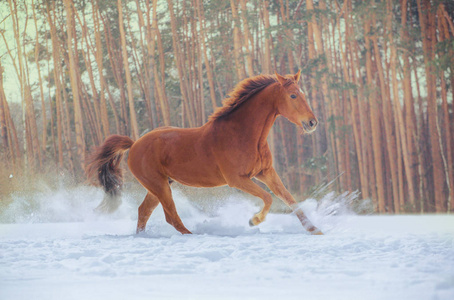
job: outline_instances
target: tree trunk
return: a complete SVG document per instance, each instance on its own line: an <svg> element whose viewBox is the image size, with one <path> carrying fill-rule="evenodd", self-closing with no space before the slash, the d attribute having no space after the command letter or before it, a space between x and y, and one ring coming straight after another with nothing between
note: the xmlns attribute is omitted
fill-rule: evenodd
<svg viewBox="0 0 454 300"><path fill-rule="evenodd" d="M269 1L265 0L262 7L263 11L264 34L265 38L265 45L263 61L263 66L262 73L267 74L271 74L272 72L271 50L271 46L272 42L271 40L271 36L269 32L270 25L269 14L268 7L269 9Z"/></svg>
<svg viewBox="0 0 454 300"><path fill-rule="evenodd" d="M16 68L17 73L21 88L21 95L23 106L23 119L25 132L24 137L24 149L28 159L31 168L34 169L37 164L40 168L42 166L41 147L39 142L34 107L32 99L30 87L28 82L26 60L24 62L25 48L25 43L20 41L20 29L18 16L17 5L15 1L8 0L11 13L14 34L17 50L17 57L19 65L19 69ZM28 17L27 15L25 22L24 31L26 31ZM25 8L27 11L27 4L25 4ZM8 48L8 52L11 56L11 53Z"/></svg>
<svg viewBox="0 0 454 300"><path fill-rule="evenodd" d="M404 94L405 116L406 137L402 137L403 141L406 139L408 158L408 164L410 167L410 173L407 173L407 180L412 181L411 185L416 186L414 166L417 164L417 156L415 142L415 138L417 134L416 125L416 121L417 123L414 107L415 105L412 93L411 78L411 70L408 50L404 50L402 54L403 64L403 86ZM404 43L408 44L410 41L407 23L407 0L403 0L401 6L402 4L401 36ZM414 201L410 203L414 212L416 208L416 198ZM416 190L414 187L413 194Z"/></svg>
<svg viewBox="0 0 454 300"><path fill-rule="evenodd" d="M252 36L250 32L248 21L247 12L247 8L246 6L247 0L240 0L241 10L241 17L243 26L244 38L244 43L243 47L245 48L245 55L247 71L247 75L251 78L254 74L255 76L253 65L253 41Z"/></svg>
<svg viewBox="0 0 454 300"><path fill-rule="evenodd" d="M203 57L206 70L207 74L207 78L210 92L210 96L213 112L217 107L216 96L215 92L214 81L212 70L209 61L207 51L207 43L206 32L205 15L203 7L203 2L199 0L196 0L197 13L199 19L200 33L199 38L201 39L200 43L203 48L202 53L203 51Z"/></svg>
<svg viewBox="0 0 454 300"><path fill-rule="evenodd" d="M242 42L240 30L241 28L240 20L238 14L237 4L237 0L230 0L230 4L232 13L233 21L233 29L234 49L233 53L238 81L240 81L246 77L245 74L243 58L242 49Z"/></svg>
<svg viewBox="0 0 454 300"><path fill-rule="evenodd" d="M382 103L383 118L385 130L385 140L387 152L389 159L389 167L391 175L391 183L392 195L391 203L399 203L399 191L398 187L399 181L397 175L397 154L396 152L397 148L394 130L393 131L394 125L391 109L391 103L389 95L389 87L386 82L382 59L380 52L377 35L372 35L371 39L373 43L376 64L379 78ZM375 16L374 14L372 17L372 25L376 27Z"/></svg>
<svg viewBox="0 0 454 300"><path fill-rule="evenodd" d="M379 112L381 112L374 88L375 85L372 74L372 55L369 34L370 36L370 20L364 21L365 31L366 65L367 83L370 90L371 88L371 93L369 97L370 107L370 113L372 137L374 159L374 163L378 201L378 212L383 213L385 212L385 194L383 176L382 142L380 136L380 129Z"/></svg>
<svg viewBox="0 0 454 300"><path fill-rule="evenodd" d="M155 45L154 41L156 36L158 43L159 56L161 59L164 55L163 51L160 45L160 36L158 24L157 9L157 0L153 0L153 22L151 34L151 51L151 62L153 65L153 70L155 83L155 87L158 93L162 115L166 126L170 126L171 123L170 116L169 106L165 91L165 79L164 74L165 73L161 72L161 76L162 84L159 78L157 66L154 58L155 54ZM160 64L165 64L163 59ZM160 67L163 69L164 65Z"/></svg>
<svg viewBox="0 0 454 300"><path fill-rule="evenodd" d="M80 100L79 90L79 86L77 74L77 59L74 55L78 55L73 52L73 47L72 45L73 41L74 27L73 20L74 22L73 7L72 1L68 0L64 0L66 15L66 30L68 35L67 40L68 51L69 59L69 70L72 92L73 99L74 103L74 117L76 136L77 153L80 165L83 170L83 163L85 160L85 149L84 132L82 114Z"/></svg>
<svg viewBox="0 0 454 300"><path fill-rule="evenodd" d="M435 70L432 62L435 57L435 52L434 45L436 37L435 36L435 29L434 14L431 13L432 7L430 0L424 0L424 9L421 5L421 0L417 0L423 43L427 90L428 92L427 105L428 121L430 140L432 164L435 205L436 212L446 212L445 199L443 191L445 181L443 169L443 165L440 145L439 141L440 137L437 129L438 125L437 117L436 86Z"/></svg>
<svg viewBox="0 0 454 300"><path fill-rule="evenodd" d="M96 47L95 52L96 63L98 68L98 72L100 88L99 95L99 101L101 120L103 134L104 138L110 135L110 131L108 117L106 101L105 96L105 81L103 71L103 46L101 40L101 24L99 14L99 10L97 1L92 0L93 12L94 31Z"/></svg>
<svg viewBox="0 0 454 300"><path fill-rule="evenodd" d="M132 139L136 141L139 137L139 131L137 121L136 111L134 105L134 96L132 90L132 81L129 67L128 56L126 45L126 40L124 28L123 16L122 1L118 0L117 5L119 16L119 20L120 36L122 52L123 62L126 80L130 115L131 131Z"/></svg>
<svg viewBox="0 0 454 300"><path fill-rule="evenodd" d="M113 76L120 90L120 114L117 113L118 127L117 133L125 135L128 135L129 127L129 117L128 119L126 100L124 86L124 82L122 74L123 65L122 50L118 48L112 34L110 27L109 19L105 17L101 17L105 31L106 46L107 52L108 50L110 64L113 72ZM107 89L109 96L109 101L113 110L115 111L116 107L110 93L108 85Z"/></svg>
<svg viewBox="0 0 454 300"><path fill-rule="evenodd" d="M178 71L180 82L180 88L183 100L183 104L187 108L184 110L187 116L187 120L190 128L195 126L195 120L194 109L192 104L189 100L187 90L184 83L185 79L185 75L183 70L183 66L181 61L182 57L177 38L178 36L176 20L175 14L174 12L172 0L168 0L168 4L170 16L172 33L172 38L174 55L176 64Z"/></svg>
<svg viewBox="0 0 454 300"><path fill-rule="evenodd" d="M11 167L9 172L14 173L18 170L18 166L20 163L20 158L21 158L18 140L15 126L12 120L6 96L4 92L3 83L3 75L4 69L2 66L0 60L0 152L1 154L4 147L6 155L5 156L6 166Z"/></svg>
<svg viewBox="0 0 454 300"><path fill-rule="evenodd" d="M58 158L57 160L59 169L63 169L63 150L62 121L62 117L63 113L61 96L62 94L62 89L60 79L61 69L60 54L59 43L57 40L57 36L55 24L53 20L52 21L51 11L55 12L54 8L51 9L49 3L47 3L47 18L50 28L52 48L53 66L54 64L53 72L53 76L55 84L56 89L55 94L56 110L57 142L57 148ZM55 3L52 4L55 5Z"/></svg>
<svg viewBox="0 0 454 300"><path fill-rule="evenodd" d="M452 202L454 199L454 178L453 153L451 145L452 138L450 126L453 122L450 120L447 96L447 89L444 72L442 70L440 74L441 82L441 96L442 100L443 122L443 127L446 152L445 167L445 172L447 179L449 196L447 203L447 212L450 212L452 208ZM442 42L451 38L450 36L447 22L445 18L445 9L443 4L439 4L438 13L438 28L440 40ZM454 52L451 48L449 52L451 59L451 67L454 66ZM454 90L454 87L451 85L451 94ZM453 74L450 75L454 78ZM443 53L439 54L443 56Z"/></svg>
<svg viewBox="0 0 454 300"><path fill-rule="evenodd" d="M42 130L42 150L45 154L46 150L47 140L47 115L44 97L43 84L40 67L39 60L39 38L37 21L34 1L32 0L32 4L31 4L33 12L33 16L36 34L35 45L35 62L37 69L39 83L40 93L41 104L42 122L43 129Z"/></svg>

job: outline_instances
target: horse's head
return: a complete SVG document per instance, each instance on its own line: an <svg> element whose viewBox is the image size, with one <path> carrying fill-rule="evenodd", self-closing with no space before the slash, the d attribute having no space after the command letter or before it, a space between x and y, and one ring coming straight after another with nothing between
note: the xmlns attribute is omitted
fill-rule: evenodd
<svg viewBox="0 0 454 300"><path fill-rule="evenodd" d="M304 93L297 84L300 78L301 71L298 71L298 73L294 75L286 75L285 77L275 73L279 84L280 92L280 96L276 99L278 112L290 121L298 126L303 128L305 132L309 133L313 132L316 128L318 121L311 109Z"/></svg>

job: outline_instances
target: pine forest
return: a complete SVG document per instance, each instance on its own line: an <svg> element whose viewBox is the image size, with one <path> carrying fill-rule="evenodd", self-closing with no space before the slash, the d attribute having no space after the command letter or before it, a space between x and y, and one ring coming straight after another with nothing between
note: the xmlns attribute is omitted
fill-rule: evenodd
<svg viewBox="0 0 454 300"><path fill-rule="evenodd" d="M318 129L313 134L304 134L285 118L278 118L269 136L275 168L290 191L304 199L320 187L332 182L331 188L339 192L358 190L361 199L371 199L376 213L444 213L454 211L454 2L450 0L333 0L93 0L3 0L0 5L0 201L25 179L54 173L72 177L78 183L85 183L84 167L87 155L110 134L127 135L134 140L157 127L166 126L191 127L201 126L240 80L259 74L293 74L302 70L300 85L319 121Z"/></svg>

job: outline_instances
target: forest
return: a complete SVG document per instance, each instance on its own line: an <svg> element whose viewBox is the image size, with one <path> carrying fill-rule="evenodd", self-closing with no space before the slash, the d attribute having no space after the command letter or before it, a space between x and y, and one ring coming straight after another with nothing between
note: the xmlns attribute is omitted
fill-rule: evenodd
<svg viewBox="0 0 454 300"><path fill-rule="evenodd" d="M453 211L454 185L454 92L454 2L449 0L365 0L214 0L62 0L9 0L0 2L0 199L13 191L13 180L54 173L72 177L79 183L85 183L84 167L87 155L110 134L128 135L134 140L160 126L194 127L201 126L240 80L259 74L289 74L302 70L301 85L319 121L319 126L313 134L305 135L284 118L278 118L269 137L276 168L288 189L304 198L328 183L338 192L359 190L361 199L371 199L376 213L444 213Z"/></svg>

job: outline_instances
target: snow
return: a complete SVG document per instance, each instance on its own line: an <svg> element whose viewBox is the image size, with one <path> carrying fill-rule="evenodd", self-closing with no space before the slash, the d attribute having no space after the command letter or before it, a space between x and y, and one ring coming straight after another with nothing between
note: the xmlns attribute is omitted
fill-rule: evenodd
<svg viewBox="0 0 454 300"><path fill-rule="evenodd" d="M312 221L325 232L325 236L312 236L304 232L295 215L273 213L258 227L250 228L247 221L260 208L240 193L233 193L204 207L187 199L183 191L174 190L177 208L184 223L195 234L183 236L166 223L160 206L152 215L145 234L135 235L138 202L143 198L143 192L125 193L120 209L112 215L104 216L96 215L92 210L102 200L102 191L95 188L80 187L72 189L46 190L30 196L14 195L11 203L0 209L0 299L279 299L454 299L454 215L357 216L348 207L349 195L336 196L329 194L318 202L308 199L301 205Z"/></svg>

